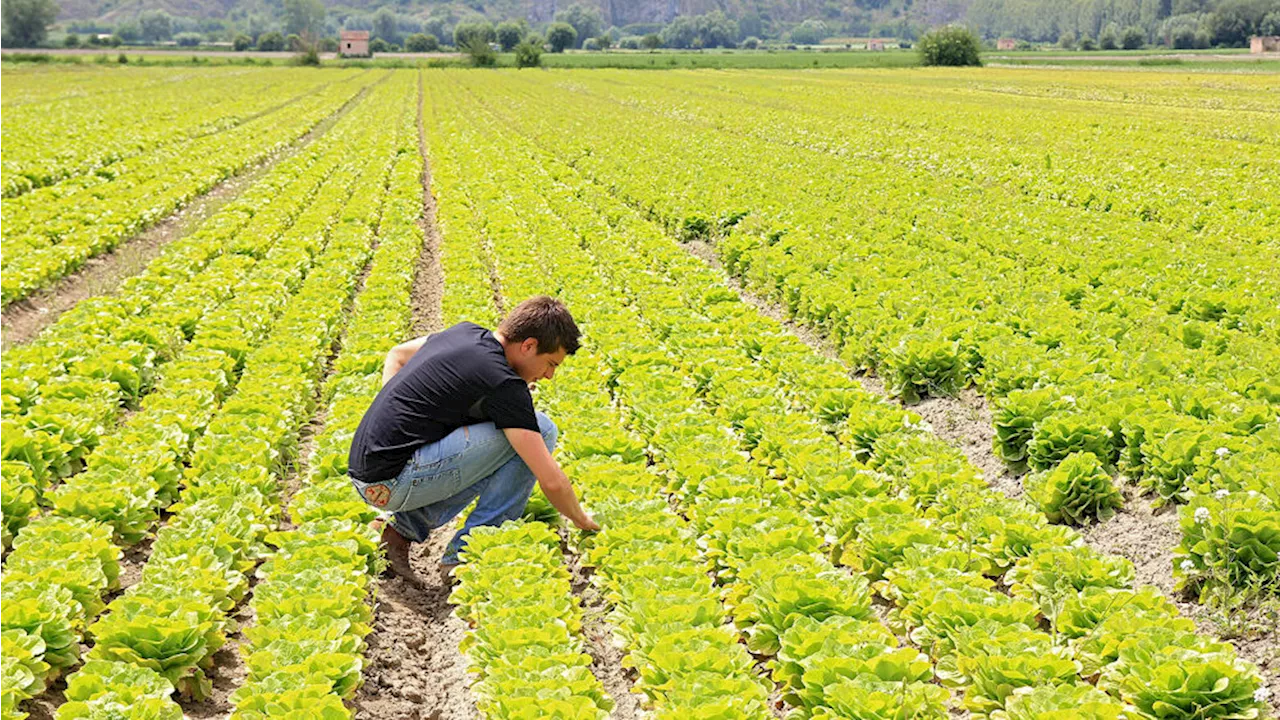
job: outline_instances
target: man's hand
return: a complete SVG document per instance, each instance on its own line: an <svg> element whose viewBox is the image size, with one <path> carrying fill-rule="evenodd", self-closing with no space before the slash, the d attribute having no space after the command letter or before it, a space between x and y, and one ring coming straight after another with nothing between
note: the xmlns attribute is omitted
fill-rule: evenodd
<svg viewBox="0 0 1280 720"><path fill-rule="evenodd" d="M582 508L568 478L548 450L540 433L525 429L507 428L503 431L512 446L529 467L537 479L539 485L553 507L582 530L596 531L601 528Z"/></svg>

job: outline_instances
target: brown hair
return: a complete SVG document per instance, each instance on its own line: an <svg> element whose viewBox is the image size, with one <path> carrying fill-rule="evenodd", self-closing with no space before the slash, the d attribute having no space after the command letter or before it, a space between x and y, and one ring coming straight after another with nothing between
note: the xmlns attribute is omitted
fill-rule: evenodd
<svg viewBox="0 0 1280 720"><path fill-rule="evenodd" d="M554 298L543 295L525 300L512 310L500 323L498 330L506 341L518 343L530 338L538 340L538 354L554 353L563 348L570 355L575 354L580 345L580 331L564 303Z"/></svg>

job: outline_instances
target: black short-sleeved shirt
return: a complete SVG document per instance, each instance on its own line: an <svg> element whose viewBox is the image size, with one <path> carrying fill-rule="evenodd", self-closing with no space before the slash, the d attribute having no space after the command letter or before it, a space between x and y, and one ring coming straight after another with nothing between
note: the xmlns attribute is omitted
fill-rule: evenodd
<svg viewBox="0 0 1280 720"><path fill-rule="evenodd" d="M461 426L491 421L499 428L539 429L529 386L507 362L502 345L492 332L471 322L463 322L431 336L406 365L382 388L363 417L354 436L349 455L349 474L362 482L382 482L397 476L419 447L440 440Z"/></svg>

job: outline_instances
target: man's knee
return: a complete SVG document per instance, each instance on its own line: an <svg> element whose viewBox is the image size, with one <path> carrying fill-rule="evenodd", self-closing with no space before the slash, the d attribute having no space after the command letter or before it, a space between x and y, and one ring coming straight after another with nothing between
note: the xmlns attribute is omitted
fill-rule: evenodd
<svg viewBox="0 0 1280 720"><path fill-rule="evenodd" d="M546 415L540 411L536 413L539 429L548 450L554 450L558 436L558 429L552 420Z"/></svg>

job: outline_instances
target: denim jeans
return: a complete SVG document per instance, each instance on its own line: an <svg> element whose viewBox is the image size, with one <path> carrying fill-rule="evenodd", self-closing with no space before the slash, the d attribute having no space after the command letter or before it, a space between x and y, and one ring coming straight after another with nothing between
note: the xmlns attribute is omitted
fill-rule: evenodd
<svg viewBox="0 0 1280 720"><path fill-rule="evenodd" d="M443 564L456 564L467 535L476 526L497 526L522 514L536 480L532 472L506 439L504 432L489 422L461 427L437 442L420 446L397 477L383 483L364 483L352 478L352 483L365 501L391 515L391 525L410 542L424 542L431 530L443 526L465 509L474 500L478 501L462 528L451 540L442 559ZM554 450L558 429L545 414L537 412L538 427L549 451ZM386 500L379 506L373 499Z"/></svg>

